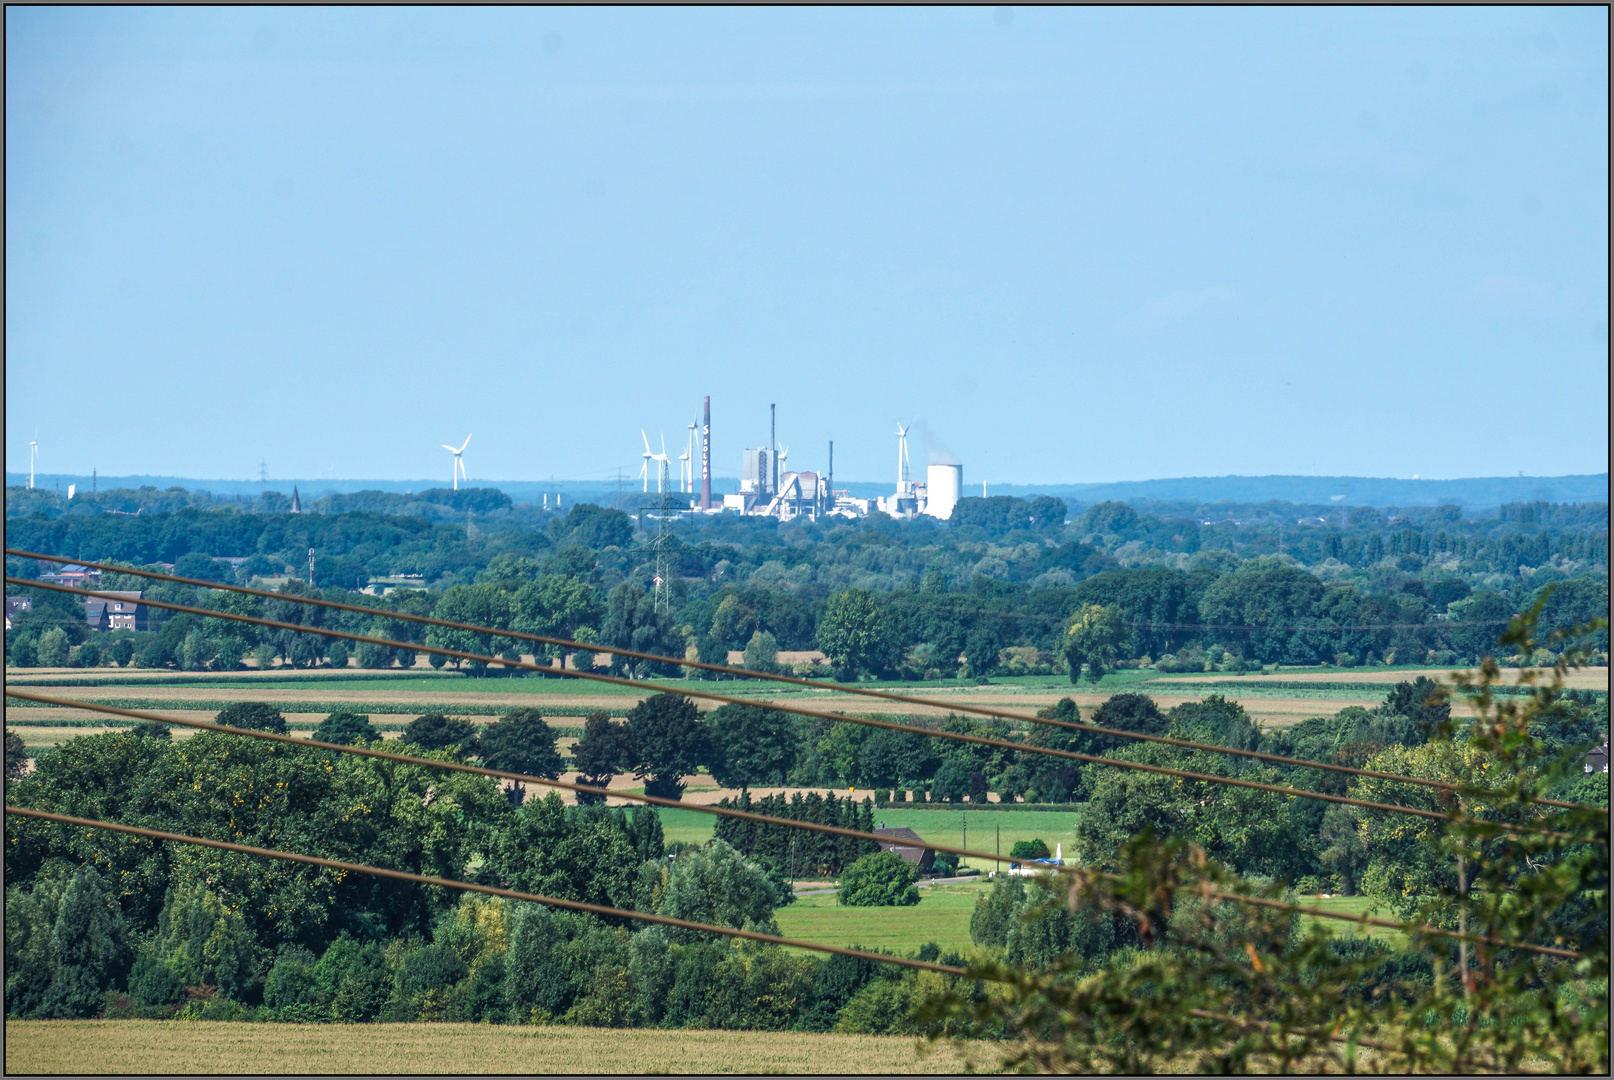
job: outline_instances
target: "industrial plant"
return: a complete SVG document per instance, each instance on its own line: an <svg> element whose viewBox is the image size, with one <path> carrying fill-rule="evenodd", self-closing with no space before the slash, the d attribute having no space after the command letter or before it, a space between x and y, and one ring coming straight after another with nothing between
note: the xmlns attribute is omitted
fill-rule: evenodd
<svg viewBox="0 0 1614 1080"><path fill-rule="evenodd" d="M963 464L947 461L929 463L924 481L912 480L908 446L909 426L897 425L897 476L892 495L855 499L848 491L834 489L834 442L829 441L826 472L789 470L790 447L778 444L776 406L771 404L768 445L742 449L740 492L713 496L712 484L711 408L709 395L703 399L701 419L688 425L688 442L680 460L679 494L697 496L688 501L690 512L772 517L785 521L803 518L814 521L827 517L862 518L875 509L895 518L913 518L923 515L948 520L962 494ZM644 462L639 475L647 494L655 463L659 463L658 493L665 497L670 486L670 462L664 445L659 453L652 450L647 436L642 432ZM699 488L697 494L693 456L699 443Z"/></svg>

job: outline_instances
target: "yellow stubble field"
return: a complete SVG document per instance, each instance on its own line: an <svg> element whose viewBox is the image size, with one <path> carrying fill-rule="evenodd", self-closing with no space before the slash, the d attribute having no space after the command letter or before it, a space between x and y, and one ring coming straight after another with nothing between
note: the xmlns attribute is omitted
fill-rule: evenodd
<svg viewBox="0 0 1614 1080"><path fill-rule="evenodd" d="M682 1074L737 1073L881 1074L952 1073L993 1068L997 1047L939 1044L922 1050L916 1038L783 1032L745 1032L432 1024L310 1025L159 1021L12 1021L5 1022L5 1070L7 1074L441 1074Z"/></svg>

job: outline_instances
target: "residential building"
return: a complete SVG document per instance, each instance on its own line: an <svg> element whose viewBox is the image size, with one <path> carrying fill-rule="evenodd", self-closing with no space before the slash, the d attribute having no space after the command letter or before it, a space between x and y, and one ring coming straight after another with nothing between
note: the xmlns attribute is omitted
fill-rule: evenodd
<svg viewBox="0 0 1614 1080"><path fill-rule="evenodd" d="M31 597L22 597L6 596L6 630L11 631L13 617L32 609L33 601Z"/></svg>
<svg viewBox="0 0 1614 1080"><path fill-rule="evenodd" d="M142 591L117 591L109 594L114 599L86 598L86 622L91 630L107 630L126 629L144 631L148 629L146 605L140 603Z"/></svg>
<svg viewBox="0 0 1614 1080"><path fill-rule="evenodd" d="M57 571L40 574L38 581L75 588L94 588L100 581L100 570L92 570L78 564L67 564Z"/></svg>

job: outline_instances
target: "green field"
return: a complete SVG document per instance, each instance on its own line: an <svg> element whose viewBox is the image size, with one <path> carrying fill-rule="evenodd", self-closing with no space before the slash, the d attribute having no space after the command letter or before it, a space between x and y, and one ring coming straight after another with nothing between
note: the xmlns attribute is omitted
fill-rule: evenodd
<svg viewBox="0 0 1614 1080"><path fill-rule="evenodd" d="M692 810L659 808L657 812L661 821L666 843L681 842L693 845L700 845L711 839L714 832L715 815Z"/></svg>
<svg viewBox="0 0 1614 1080"><path fill-rule="evenodd" d="M1017 840L1041 839L1052 853L1057 844L1064 844L1066 856L1070 855L1077 815L1075 810L1002 810L959 808L903 808L890 806L874 810L877 827L908 827L932 843L963 847L982 852L1000 852L1006 857ZM978 862L983 872L994 868L990 862ZM967 858L963 865L978 865Z"/></svg>
<svg viewBox="0 0 1614 1080"><path fill-rule="evenodd" d="M970 849L985 852L1000 850L1006 856L1017 840L1041 839L1052 851L1057 843L1064 844L1068 855L1074 835L1076 811L1002 810L885 807L875 809L876 827L909 827L929 842L962 847L967 825ZM667 842L703 843L713 835L715 816L692 810L662 808L659 812ZM993 868L991 862L981 862L979 868L984 872Z"/></svg>
<svg viewBox="0 0 1614 1080"><path fill-rule="evenodd" d="M911 954L928 941L937 943L943 951L966 952L970 946L969 921L977 898L993 886L984 877L976 881L920 888L921 902L913 907L856 908L836 905L834 894L799 897L796 902L776 911L776 919L784 936L841 946L860 946ZM1305 917L1305 924L1320 924L1337 936L1365 935L1392 944L1400 943L1401 935L1394 929L1375 927L1354 927L1338 920ZM1356 916L1367 910L1371 903L1366 897L1333 897L1325 899L1301 895L1297 903Z"/></svg>
<svg viewBox="0 0 1614 1080"><path fill-rule="evenodd" d="M920 888L920 904L909 907L845 907L837 905L835 895L801 896L794 903L776 911L776 919L783 935L826 944L884 949L901 954L912 954L927 942L935 942L944 951L966 952L970 946L969 921L977 898L989 885L983 881L930 886Z"/></svg>
<svg viewBox="0 0 1614 1080"><path fill-rule="evenodd" d="M1357 916L1367 913L1380 918L1394 918L1393 914L1382 911L1370 912L1373 902L1365 896L1319 898L1310 896L1296 897L1296 902L1302 905ZM1323 925L1338 936L1357 935L1380 939L1391 944L1401 943L1403 935L1398 931L1390 928L1369 926L1355 926L1338 920L1317 918L1305 916L1306 925L1317 924Z"/></svg>

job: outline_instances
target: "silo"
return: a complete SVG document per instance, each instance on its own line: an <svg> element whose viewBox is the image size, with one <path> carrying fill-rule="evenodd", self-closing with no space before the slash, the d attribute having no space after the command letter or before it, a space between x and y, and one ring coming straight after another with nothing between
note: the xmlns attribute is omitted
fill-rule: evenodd
<svg viewBox="0 0 1614 1080"><path fill-rule="evenodd" d="M944 520L950 518L962 492L962 464L930 464L927 469L927 503L924 513Z"/></svg>

